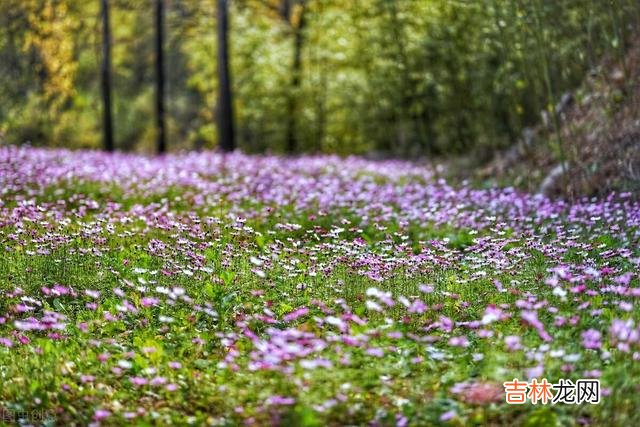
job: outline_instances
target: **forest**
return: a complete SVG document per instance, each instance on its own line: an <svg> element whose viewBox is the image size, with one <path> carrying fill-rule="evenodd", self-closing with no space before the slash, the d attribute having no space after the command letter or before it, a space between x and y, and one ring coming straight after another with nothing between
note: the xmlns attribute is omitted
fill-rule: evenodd
<svg viewBox="0 0 640 427"><path fill-rule="evenodd" d="M224 31L230 81L231 108L237 147L246 152L366 154L409 157L472 152L484 158L520 139L523 130L540 122L542 114L555 115L553 107L590 72L596 72L604 54L621 60L628 48L631 30L638 27L639 7L635 0L513 0L448 1L444 0L236 0L220 2L229 22ZM111 97L114 147L121 151L156 152L159 130L157 115L158 87L162 87L163 126L170 151L213 148L221 144L216 115L219 109L218 28L219 1L168 0L160 13L149 1L108 0ZM103 131L101 77L104 55L104 25L100 1L46 0L2 0L0 10L0 136L9 143L86 148L101 147ZM163 83L158 85L158 52L161 52Z"/></svg>

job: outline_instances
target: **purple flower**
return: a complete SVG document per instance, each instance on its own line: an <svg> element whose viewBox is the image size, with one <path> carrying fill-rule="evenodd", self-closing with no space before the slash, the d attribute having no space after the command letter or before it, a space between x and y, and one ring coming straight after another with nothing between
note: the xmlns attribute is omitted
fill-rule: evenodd
<svg viewBox="0 0 640 427"><path fill-rule="evenodd" d="M509 351L516 351L521 349L522 348L521 344L521 340L520 337L514 335L510 335L505 337L504 340L506 346Z"/></svg>
<svg viewBox="0 0 640 427"><path fill-rule="evenodd" d="M626 301L620 301L619 304L620 309L624 311L629 312L634 308L633 304Z"/></svg>
<svg viewBox="0 0 640 427"><path fill-rule="evenodd" d="M426 311L428 307L421 300L417 299L416 300L415 299L407 310L410 313L422 314Z"/></svg>
<svg viewBox="0 0 640 427"><path fill-rule="evenodd" d="M420 284L419 286L419 290L424 293L426 293L428 294L433 292L434 290L434 286L430 285Z"/></svg>
<svg viewBox="0 0 640 427"><path fill-rule="evenodd" d="M383 357L384 355L384 350L380 348L377 348L373 347L375 348L370 348L366 350L366 354L376 357Z"/></svg>
<svg viewBox="0 0 640 427"><path fill-rule="evenodd" d="M95 377L91 375L81 375L80 379L82 383L90 383L94 381L95 379Z"/></svg>
<svg viewBox="0 0 640 427"><path fill-rule="evenodd" d="M268 405L291 405L295 404L295 399L292 397L285 397L277 395L270 397L266 399L265 404Z"/></svg>
<svg viewBox="0 0 640 427"><path fill-rule="evenodd" d="M155 376L149 383L150 385L155 386L162 385L166 384L167 380L165 377L159 376Z"/></svg>
<svg viewBox="0 0 640 427"><path fill-rule="evenodd" d="M85 294L90 297L95 299L99 298L100 294L100 292L99 291L87 289L86 291L85 289Z"/></svg>
<svg viewBox="0 0 640 427"><path fill-rule="evenodd" d="M144 307L149 307L158 304L159 300L158 298L152 297L143 297L140 301L141 305Z"/></svg>
<svg viewBox="0 0 640 427"><path fill-rule="evenodd" d="M464 347L468 347L469 343L468 339L464 336L455 336L450 338L448 342L450 346Z"/></svg>
<svg viewBox="0 0 640 427"><path fill-rule="evenodd" d="M287 314L282 319L286 322L290 322L306 315L309 311L309 309L305 307L301 307Z"/></svg>
<svg viewBox="0 0 640 427"><path fill-rule="evenodd" d="M94 412L93 419L96 421L100 421L111 416L111 412L107 410L103 409L98 409Z"/></svg>
<svg viewBox="0 0 640 427"><path fill-rule="evenodd" d="M438 324L439 328L445 332L450 332L452 331L454 326L454 322L449 318L445 316L440 316Z"/></svg>
<svg viewBox="0 0 640 427"><path fill-rule="evenodd" d="M628 320L614 319L610 327L609 332L612 337L614 341L631 342L637 342L640 336L637 329L635 329L635 324L633 320Z"/></svg>
<svg viewBox="0 0 640 427"><path fill-rule="evenodd" d="M129 377L129 380L133 385L138 386L142 386L148 384L148 380L146 378L142 377L135 376L133 377Z"/></svg>
<svg viewBox="0 0 640 427"><path fill-rule="evenodd" d="M526 371L526 375L527 379L539 378L543 376L544 374L544 368L541 364L532 368L527 369Z"/></svg>
<svg viewBox="0 0 640 427"><path fill-rule="evenodd" d="M542 322L538 319L537 312L533 311L522 311L521 318L528 324L537 330L541 338L545 341L552 341L551 337L546 331Z"/></svg>
<svg viewBox="0 0 640 427"><path fill-rule="evenodd" d="M630 284L631 280L633 277L633 273L631 272L627 272L619 276L614 279L614 282L618 284L623 286L627 286Z"/></svg>
<svg viewBox="0 0 640 427"><path fill-rule="evenodd" d="M445 422L450 420L457 416L457 414L454 410L450 410L448 411L443 413L439 418L439 420Z"/></svg>
<svg viewBox="0 0 640 427"><path fill-rule="evenodd" d="M482 324L485 325L501 319L503 315L503 311L501 309L494 306L487 306L485 310L485 312L481 321Z"/></svg>
<svg viewBox="0 0 640 427"><path fill-rule="evenodd" d="M581 336L582 338L582 344L585 349L600 349L602 345L600 341L601 339L601 333L594 329L589 329L582 332Z"/></svg>

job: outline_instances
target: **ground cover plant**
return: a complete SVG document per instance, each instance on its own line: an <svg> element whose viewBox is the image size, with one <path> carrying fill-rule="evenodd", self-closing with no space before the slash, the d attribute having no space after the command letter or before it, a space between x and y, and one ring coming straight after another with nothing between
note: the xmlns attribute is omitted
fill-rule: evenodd
<svg viewBox="0 0 640 427"><path fill-rule="evenodd" d="M127 154L0 147L0 405L4 421L52 425L168 425L534 425L639 425L640 317L635 303L640 296L640 205L629 193L569 202L500 188L477 190L467 186L450 187L426 167L401 161L370 162L357 158L322 156L294 158L206 153L173 154L155 158ZM602 396L599 404L506 405L502 382L513 380L599 378Z"/></svg>

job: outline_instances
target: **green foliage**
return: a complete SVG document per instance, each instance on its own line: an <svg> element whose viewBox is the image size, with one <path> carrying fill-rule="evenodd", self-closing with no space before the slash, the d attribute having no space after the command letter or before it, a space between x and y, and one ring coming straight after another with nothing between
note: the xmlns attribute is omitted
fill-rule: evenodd
<svg viewBox="0 0 640 427"><path fill-rule="evenodd" d="M281 0L239 0L231 3L231 64L239 147L248 152L281 151L285 148L290 115L294 115L294 136L300 151L349 153L378 152L401 155L459 152L505 146L519 136L523 128L539 122L541 110L550 110L564 92L577 86L588 70L593 69L604 53L623 55L630 30L638 23L638 4L629 0L504 1L494 0L457 1L439 0L319 0L293 1L288 15L284 17ZM86 147L100 146L100 27L98 2L72 1L6 1L0 5L0 136L9 142ZM171 148L215 147L216 61L214 2L189 1L167 2L167 43L168 134ZM118 149L149 150L153 145L153 15L144 2L120 0L112 2L115 129ZM302 33L300 82L292 85L295 32ZM302 12L306 23L300 28Z"/></svg>

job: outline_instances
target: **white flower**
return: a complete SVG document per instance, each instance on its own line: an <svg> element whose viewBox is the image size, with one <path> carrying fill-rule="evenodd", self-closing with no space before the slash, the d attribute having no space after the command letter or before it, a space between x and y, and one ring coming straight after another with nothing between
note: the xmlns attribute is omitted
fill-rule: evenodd
<svg viewBox="0 0 640 427"><path fill-rule="evenodd" d="M130 362L126 360L119 360L117 363L119 367L123 368L124 369L128 369L132 368L133 364Z"/></svg>
<svg viewBox="0 0 640 427"><path fill-rule="evenodd" d="M365 304L366 304L367 309L374 311L380 312L382 311L382 307L377 303L373 301L369 300L367 300Z"/></svg>

